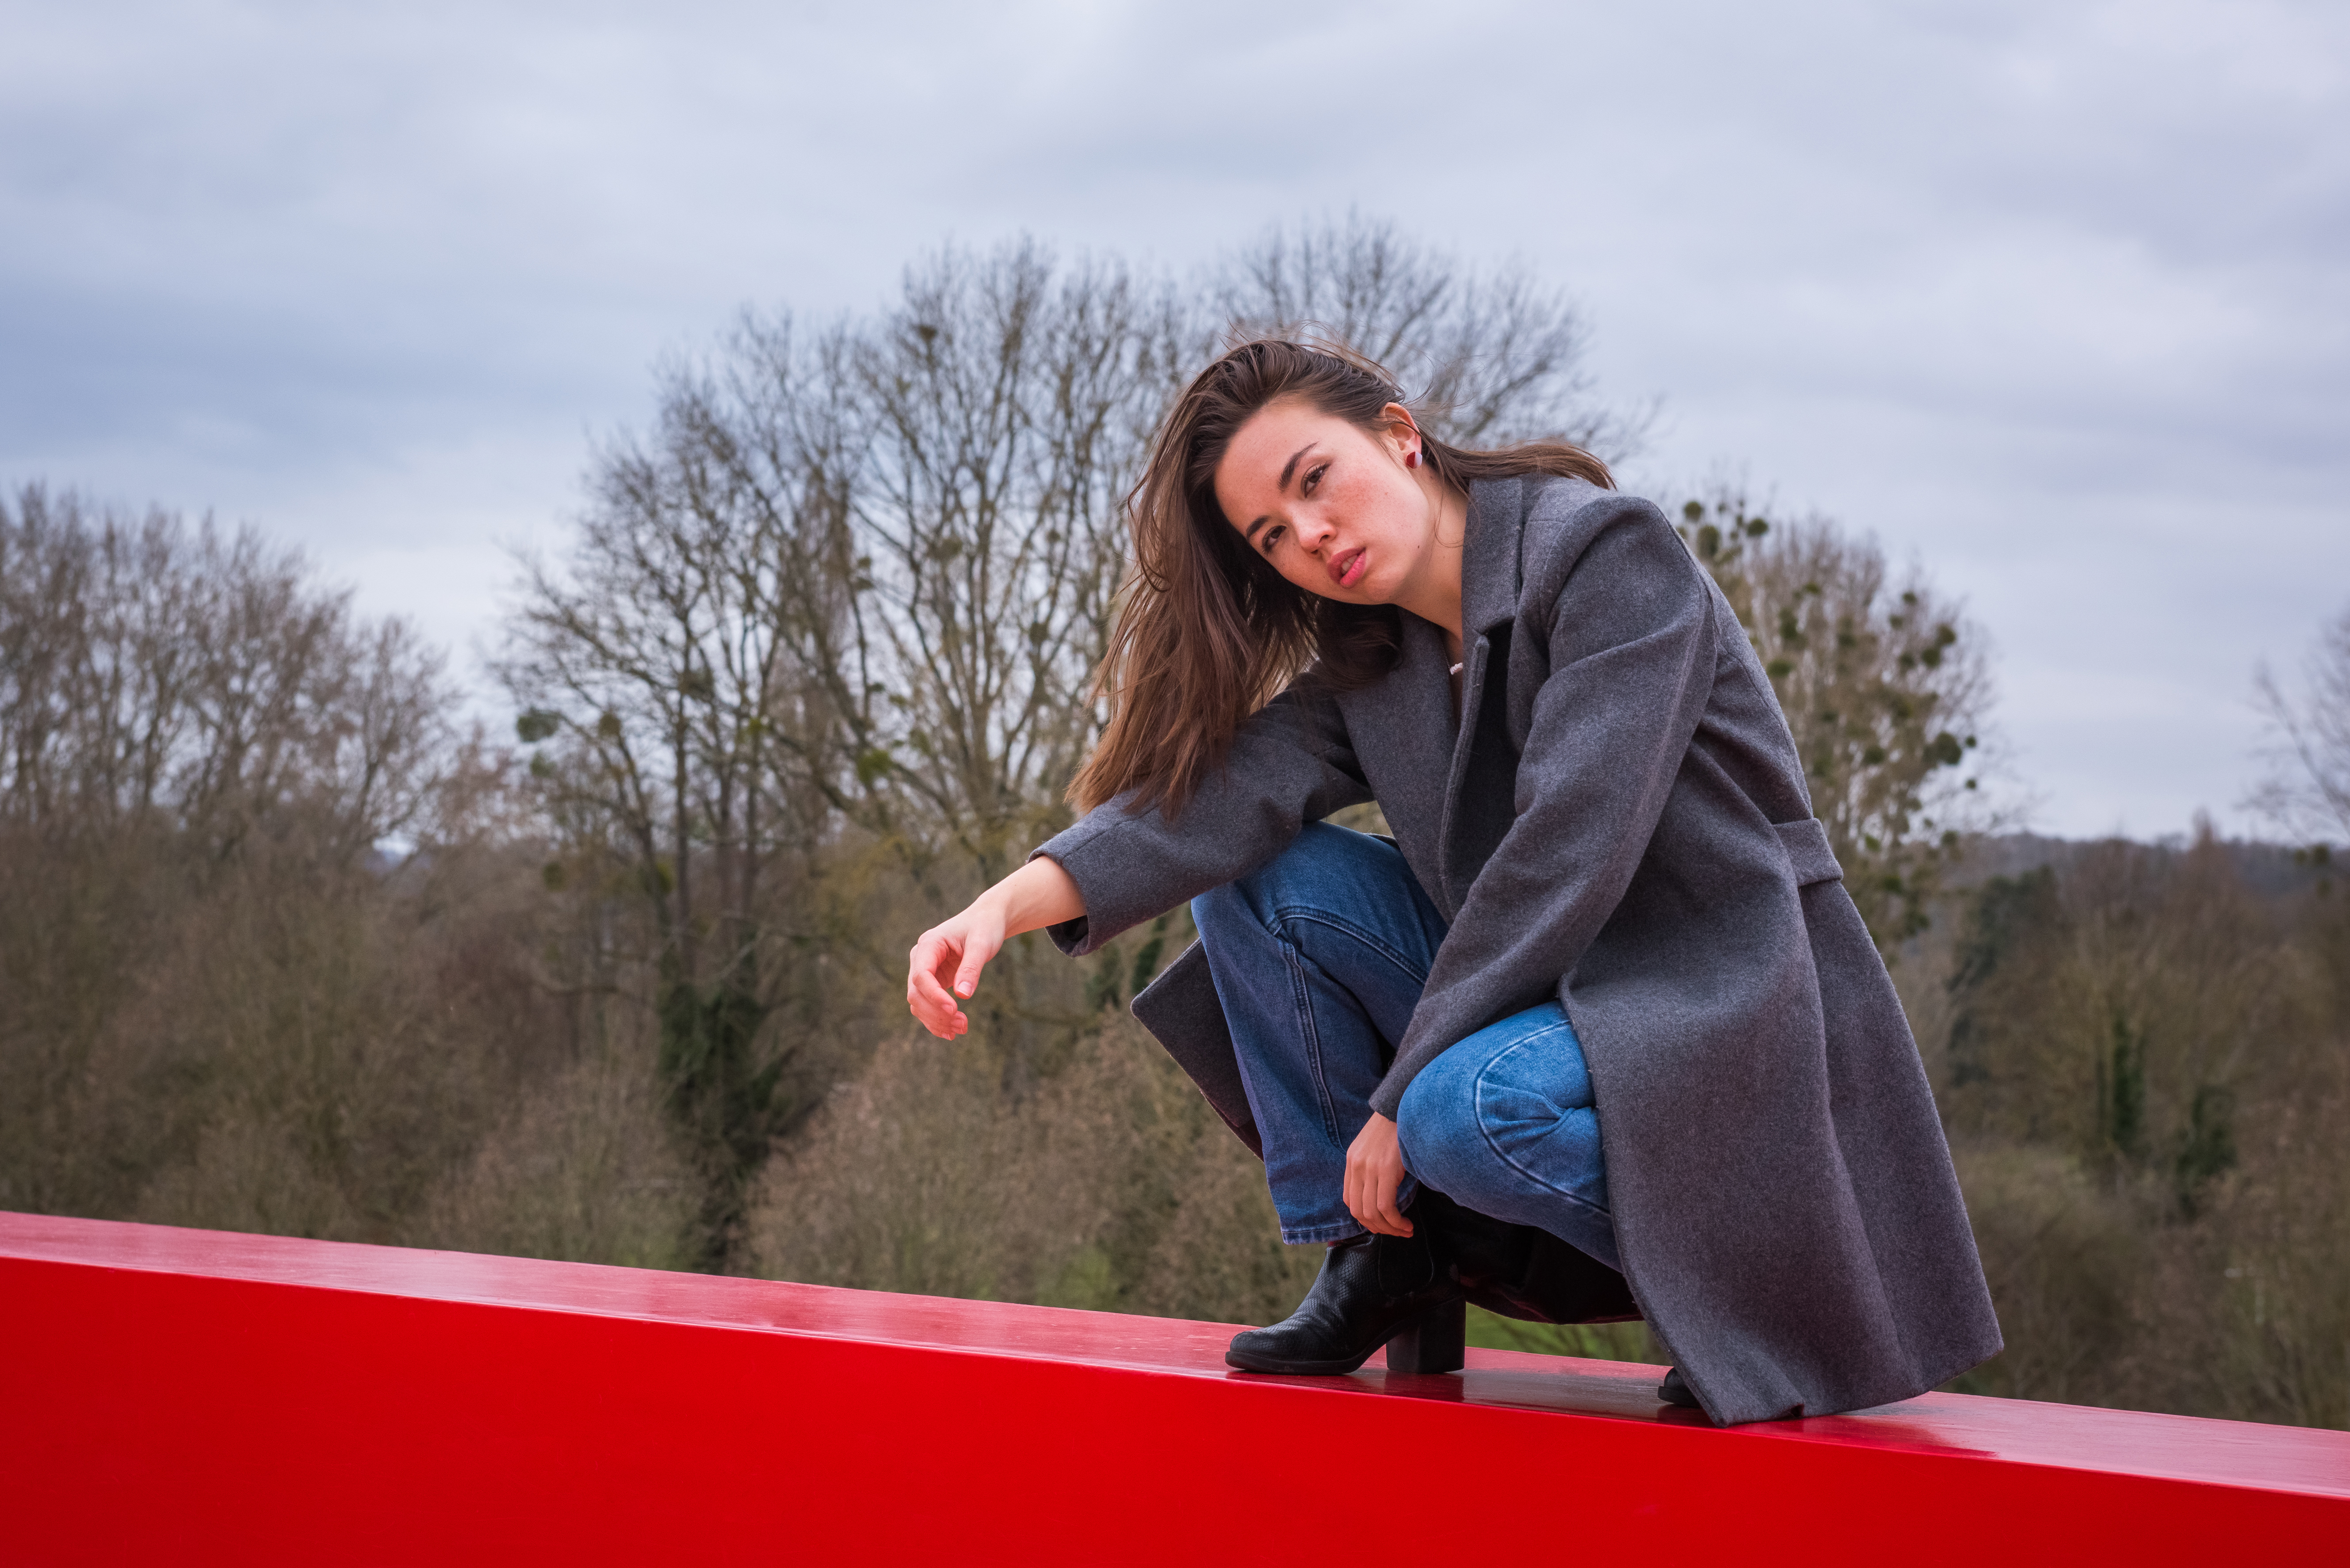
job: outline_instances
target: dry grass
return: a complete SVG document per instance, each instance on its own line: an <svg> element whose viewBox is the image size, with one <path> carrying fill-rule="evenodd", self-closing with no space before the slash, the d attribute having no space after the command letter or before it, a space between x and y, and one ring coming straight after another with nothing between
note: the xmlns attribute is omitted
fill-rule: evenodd
<svg viewBox="0 0 2350 1568"><path fill-rule="evenodd" d="M1024 1098L1003 1094L1000 1063L968 1039L949 1045L913 1034L885 1044L861 1078L837 1086L797 1147L771 1172L753 1221L761 1273L836 1285L1248 1322L1269 1322L1288 1312L1318 1262L1319 1249L1282 1248L1260 1168L1138 1027L1120 1018L1083 1042L1064 1071Z"/></svg>
<svg viewBox="0 0 2350 1568"><path fill-rule="evenodd" d="M683 1268L691 1255L690 1236L696 1211L696 1185L661 1111L648 1053L611 1052L565 1068L522 1102L424 1204L409 1232L421 1244L457 1250L664 1269Z"/></svg>

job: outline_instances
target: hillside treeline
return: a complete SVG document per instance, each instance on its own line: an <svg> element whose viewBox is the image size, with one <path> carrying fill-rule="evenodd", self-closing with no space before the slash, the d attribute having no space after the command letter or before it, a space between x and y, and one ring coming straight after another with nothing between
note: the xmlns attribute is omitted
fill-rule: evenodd
<svg viewBox="0 0 2350 1568"><path fill-rule="evenodd" d="M1024 937L992 970L963 1041L941 1045L904 1016L903 955L914 936L1069 819L1060 793L1102 717L1091 683L1127 560L1121 503L1165 400L1227 330L1319 324L1388 361L1422 394L1425 423L1466 444L1563 432L1621 457L1640 421L1592 398L1577 313L1520 273L1475 273L1373 223L1274 236L1180 285L1100 261L1066 267L1034 247L940 254L910 270L890 311L824 324L751 315L709 353L664 372L652 424L598 451L572 547L522 564L490 691L467 699L400 622L371 622L259 536L32 487L0 504L0 1208L638 1264L1260 1323L1287 1312L1317 1260L1279 1246L1257 1166L1123 1011L1189 937L1180 910L1076 964ZM1734 489L1675 498L1685 538L1748 624L1781 695L1856 901L1894 962L1945 1112L2011 1348L1967 1386L2016 1395L2323 1424L2350 1422L2349 928L2324 867L2217 844L2018 847L1989 803L1997 759L1981 639L1925 579L1824 519L1769 519ZM1640 1327L1540 1333L1487 1320L1494 1343L1648 1355Z"/></svg>

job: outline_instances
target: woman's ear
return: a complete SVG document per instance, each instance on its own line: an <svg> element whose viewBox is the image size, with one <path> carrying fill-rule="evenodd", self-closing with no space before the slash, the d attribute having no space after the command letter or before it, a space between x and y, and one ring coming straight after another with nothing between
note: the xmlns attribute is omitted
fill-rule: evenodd
<svg viewBox="0 0 2350 1568"><path fill-rule="evenodd" d="M1382 437L1390 447L1393 455L1407 469L1416 469L1423 461L1424 441L1409 410L1399 403L1388 403L1381 410L1385 425Z"/></svg>

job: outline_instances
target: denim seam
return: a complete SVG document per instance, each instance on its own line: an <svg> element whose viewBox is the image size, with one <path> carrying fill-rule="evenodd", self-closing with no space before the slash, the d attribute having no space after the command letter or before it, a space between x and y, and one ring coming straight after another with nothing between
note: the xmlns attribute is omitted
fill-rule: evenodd
<svg viewBox="0 0 2350 1568"><path fill-rule="evenodd" d="M1424 986L1427 976L1389 944L1370 932L1312 906L1278 906L1262 924L1281 947L1290 973L1294 1001L1306 1050L1307 1063L1325 1124L1326 1135L1335 1147L1341 1139L1335 1106L1330 1096L1308 985L1303 973L1303 953L1286 926L1308 920L1353 938Z"/></svg>
<svg viewBox="0 0 2350 1568"><path fill-rule="evenodd" d="M1554 1027L1523 1037L1492 1057L1479 1071L1475 1083L1476 1124L1480 1134L1493 1157L1537 1186L1590 1213L1612 1220L1609 1210L1599 1208L1576 1194L1556 1186L1513 1158L1493 1137L1487 1121L1484 1106L1487 1076L1494 1067L1534 1041L1560 1031Z"/></svg>
<svg viewBox="0 0 2350 1568"><path fill-rule="evenodd" d="M1281 928L1282 923L1308 921L1319 924L1361 941L1420 984L1425 985L1429 974L1376 934L1312 905L1277 908L1267 929L1285 942L1291 940Z"/></svg>
<svg viewBox="0 0 2350 1568"><path fill-rule="evenodd" d="M1310 990L1303 971L1303 954L1285 935L1275 934L1284 955L1292 987L1293 1000L1305 1049L1306 1063L1325 1126L1326 1136L1335 1147L1340 1137L1335 1107L1328 1088L1318 1032L1313 1012Z"/></svg>

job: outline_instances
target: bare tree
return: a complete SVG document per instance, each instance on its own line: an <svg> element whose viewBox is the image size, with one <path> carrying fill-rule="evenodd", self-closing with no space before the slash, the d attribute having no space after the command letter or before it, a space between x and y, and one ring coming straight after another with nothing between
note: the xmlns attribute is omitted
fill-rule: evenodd
<svg viewBox="0 0 2350 1568"><path fill-rule="evenodd" d="M392 835L433 845L481 782L449 722L454 700L434 655L401 623L356 620L346 595L319 587L297 556L160 512L135 516L35 486L0 501L0 1206L127 1212L143 1183L242 1093L348 1169L395 1168L394 1145L412 1151L434 1140L391 1136L403 1090L359 1097L310 1090L364 1051L338 1027L347 1018L384 1014L359 995L369 964L355 952L394 875L378 853Z"/></svg>
<svg viewBox="0 0 2350 1568"><path fill-rule="evenodd" d="M1000 876L1021 851L1066 819L1059 794L1097 726L1087 682L1104 643L1127 549L1122 504L1187 342L1170 295L1109 264L1061 267L1033 244L979 256L950 249L909 272L899 306L881 318L805 335L787 318L746 317L706 361L665 377L658 433L601 454L577 547L563 568L531 566L502 672L577 847L617 856L653 918L652 987L679 1103L711 1157L715 1237L735 1233L743 1188L795 1102L773 1097L790 1048L765 1022L797 983L781 953L893 948L822 915L811 888L842 860L847 837L881 847L939 897ZM1081 1013L1029 984L1017 954L990 997L1009 1022L1040 1017L1065 1032ZM771 883L785 861L798 867L792 898Z"/></svg>
<svg viewBox="0 0 2350 1568"><path fill-rule="evenodd" d="M1235 334L1325 334L1376 358L1404 380L1419 415L1441 440L1473 447L1542 437L1563 437L1615 462L1635 451L1649 420L1648 410L1609 407L1596 400L1587 364L1590 325L1564 291L1544 284L1521 264L1482 272L1447 253L1404 237L1392 223L1349 213L1344 220L1274 229L1225 257L1205 290L1217 326Z"/></svg>
<svg viewBox="0 0 2350 1568"><path fill-rule="evenodd" d="M1982 639L1919 574L1897 582L1878 547L1817 518L1775 528L1732 492L1683 506L1681 530L1699 559L1721 585L1763 660L1804 762L1815 812L1826 826L1853 896L1879 945L1890 946L1924 930L1941 870L1964 835L1993 820L1981 788L1980 742L1992 696Z"/></svg>
<svg viewBox="0 0 2350 1568"><path fill-rule="evenodd" d="M208 519L192 532L178 516L154 511L137 520L35 485L0 507L0 823L31 834L122 833L153 822L194 834L221 857L255 831L312 833L338 860L352 861L389 836L425 826L453 750L441 659L404 622L355 623L346 593L320 591L298 555L270 551L250 529L224 540Z"/></svg>
<svg viewBox="0 0 2350 1568"><path fill-rule="evenodd" d="M2290 834L2314 839L2336 833L2350 841L2350 610L2345 610L2324 628L2304 667L2305 695L2297 701L2264 663L2255 671L2256 700L2270 726L2269 773L2249 802Z"/></svg>
<svg viewBox="0 0 2350 1568"><path fill-rule="evenodd" d="M855 508L860 538L870 545L875 623L887 648L883 678L899 721L876 735L900 785L976 879L991 882L1060 819L1059 796L1097 732L1089 682L1103 651L1128 550L1123 506L1161 410L1191 364L1181 319L1169 294L1110 263L1058 269L1042 250L1024 243L983 260L948 250L908 275L903 303L866 337L858 365L875 437Z"/></svg>
<svg viewBox="0 0 2350 1568"><path fill-rule="evenodd" d="M856 711L840 707L843 640L856 587L846 568L844 489L856 438L826 413L837 381L802 397L786 323L764 333L743 329L723 371L683 366L666 377L659 429L650 441L616 442L599 456L577 541L563 568L530 562L499 675L523 708L516 730L525 744L555 743L533 762L574 874L591 888L618 878L651 919L645 1002L659 1019L660 1079L705 1177L703 1265L723 1270L739 1239L743 1194L775 1135L806 1106L782 1090L803 1041L768 1024L802 977L791 956L806 905L787 896L830 830ZM607 950L585 966L600 983L617 983L626 968ZM605 921L599 935L620 940L625 928Z"/></svg>

